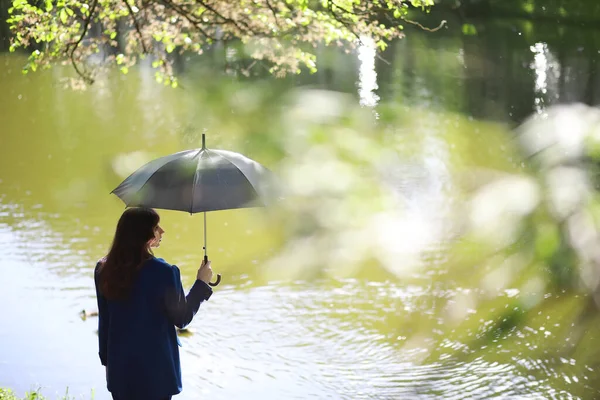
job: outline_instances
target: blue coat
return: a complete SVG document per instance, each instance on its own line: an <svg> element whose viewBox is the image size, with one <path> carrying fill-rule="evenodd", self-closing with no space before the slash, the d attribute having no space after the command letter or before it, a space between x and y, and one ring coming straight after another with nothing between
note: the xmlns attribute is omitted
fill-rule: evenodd
<svg viewBox="0 0 600 400"><path fill-rule="evenodd" d="M98 282L98 263L95 270L95 279L99 313L98 331L100 360L107 368L107 389L115 395L129 399L159 399L180 393L182 389L181 371L179 353L179 342L175 327L183 328L191 322L201 303L209 298L212 293L210 286L197 279L186 297L183 289L178 267L158 258L150 258L142 267L134 283L129 299L125 301L115 301L106 299L100 292Z"/></svg>

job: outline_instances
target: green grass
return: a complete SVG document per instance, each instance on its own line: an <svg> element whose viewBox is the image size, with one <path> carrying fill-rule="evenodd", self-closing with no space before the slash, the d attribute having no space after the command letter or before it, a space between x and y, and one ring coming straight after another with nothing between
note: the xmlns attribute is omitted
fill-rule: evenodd
<svg viewBox="0 0 600 400"><path fill-rule="evenodd" d="M39 389L34 390L29 392L26 392L24 397L20 397L15 394L11 389L5 388L0 388L0 400L50 400L41 394ZM64 395L58 399L62 400L75 400L75 397L71 397L67 387L65 395ZM92 389L91 399L94 400L94 393Z"/></svg>

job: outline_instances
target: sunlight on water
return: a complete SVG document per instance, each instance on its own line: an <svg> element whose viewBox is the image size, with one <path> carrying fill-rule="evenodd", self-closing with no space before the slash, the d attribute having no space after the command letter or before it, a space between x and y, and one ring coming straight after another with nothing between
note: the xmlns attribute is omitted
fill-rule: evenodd
<svg viewBox="0 0 600 400"><path fill-rule="evenodd" d="M379 96L375 93L378 88L375 66L376 49L373 39L362 36L358 51L358 57L360 62L359 73L359 88L360 104L364 106L371 107L376 106L379 100Z"/></svg>
<svg viewBox="0 0 600 400"><path fill-rule="evenodd" d="M554 55L549 49L546 43L540 42L531 47L531 51L534 55L534 60L531 66L536 75L535 84L535 91L537 95L535 102L535 108L538 113L543 113L546 107L554 102L557 98L559 87L558 88L561 71L560 67Z"/></svg>

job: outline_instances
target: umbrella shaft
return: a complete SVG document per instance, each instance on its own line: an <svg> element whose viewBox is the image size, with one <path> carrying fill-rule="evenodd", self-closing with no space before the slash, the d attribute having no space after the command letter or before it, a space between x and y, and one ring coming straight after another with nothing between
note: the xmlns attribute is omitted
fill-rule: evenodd
<svg viewBox="0 0 600 400"><path fill-rule="evenodd" d="M204 251L205 261L207 258L207 235L206 212L204 212Z"/></svg>

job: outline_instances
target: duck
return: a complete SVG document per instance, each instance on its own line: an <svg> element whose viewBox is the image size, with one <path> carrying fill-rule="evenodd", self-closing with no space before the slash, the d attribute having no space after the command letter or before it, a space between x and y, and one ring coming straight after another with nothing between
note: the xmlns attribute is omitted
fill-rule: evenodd
<svg viewBox="0 0 600 400"><path fill-rule="evenodd" d="M90 311L83 309L79 314L82 319L83 320L85 320L89 317L97 317L98 315L98 311Z"/></svg>
<svg viewBox="0 0 600 400"><path fill-rule="evenodd" d="M185 337L193 335L194 331L192 329L185 327L187 328L180 329L182 328L176 328L177 330L177 334L180 336Z"/></svg>

